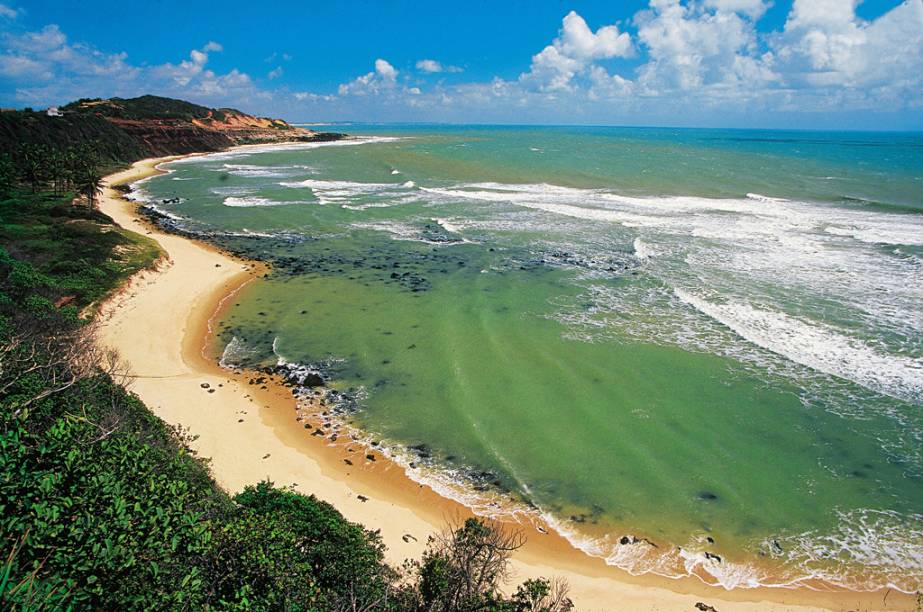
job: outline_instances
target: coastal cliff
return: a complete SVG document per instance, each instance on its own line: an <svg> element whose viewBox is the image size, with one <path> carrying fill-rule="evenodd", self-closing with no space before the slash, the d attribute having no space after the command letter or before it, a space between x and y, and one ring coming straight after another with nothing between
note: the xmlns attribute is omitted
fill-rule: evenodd
<svg viewBox="0 0 923 612"><path fill-rule="evenodd" d="M0 112L0 150L11 151L22 143L42 144L57 148L93 143L102 156L113 162L129 162L146 157L218 151L235 145L297 141L328 141L343 138L343 134L318 132L294 126L280 119L253 116L235 109L226 108L214 109L175 99L148 95L135 98L81 99L49 112L37 112L30 109Z"/></svg>

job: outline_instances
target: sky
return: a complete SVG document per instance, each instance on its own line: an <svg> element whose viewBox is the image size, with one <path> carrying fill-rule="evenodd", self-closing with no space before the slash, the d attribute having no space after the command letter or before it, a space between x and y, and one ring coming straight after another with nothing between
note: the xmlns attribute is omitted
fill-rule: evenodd
<svg viewBox="0 0 923 612"><path fill-rule="evenodd" d="M198 3L190 0L104 1L0 1L0 107L48 107L80 98L157 94L299 122L335 121L627 125L886 130L923 128L923 0L668 0L582 1L541 0L412 2L405 0Z"/></svg>

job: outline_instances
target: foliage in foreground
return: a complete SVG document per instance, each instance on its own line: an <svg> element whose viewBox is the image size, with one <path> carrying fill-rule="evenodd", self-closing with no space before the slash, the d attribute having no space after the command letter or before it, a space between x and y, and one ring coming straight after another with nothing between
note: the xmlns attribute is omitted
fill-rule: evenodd
<svg viewBox="0 0 923 612"><path fill-rule="evenodd" d="M568 610L565 585L542 580L526 582L509 598L500 594L511 552L522 543L521 537L473 519L432 539L423 558L398 571L384 563L385 550L378 533L349 522L325 502L262 482L230 498L211 478L206 464L189 450L186 435L165 425L117 381L120 368L115 356L100 351L92 338L92 322L79 318L78 311L117 286L127 273L151 262L157 254L136 235L116 233L106 218L84 208L78 213L51 197L18 195L0 205L0 236L13 252L0 247L0 600L5 609L103 609L454 610Z"/></svg>

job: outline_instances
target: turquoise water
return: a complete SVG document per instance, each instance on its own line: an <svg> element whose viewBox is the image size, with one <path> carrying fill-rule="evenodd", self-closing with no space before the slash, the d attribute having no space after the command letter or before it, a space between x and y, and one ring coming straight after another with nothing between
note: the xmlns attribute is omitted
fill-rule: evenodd
<svg viewBox="0 0 923 612"><path fill-rule="evenodd" d="M225 364L286 366L294 372L316 371L328 379L345 421L390 448L412 476L489 514L544 518L577 546L629 571L698 576L727 587L790 584L812 577L855 588L893 587L912 592L923 583L923 135L710 130L409 126L353 126L359 141L233 151L169 164L170 173L147 181L135 193L187 231L202 232L227 248L273 263L273 275L249 286L222 323Z"/></svg>

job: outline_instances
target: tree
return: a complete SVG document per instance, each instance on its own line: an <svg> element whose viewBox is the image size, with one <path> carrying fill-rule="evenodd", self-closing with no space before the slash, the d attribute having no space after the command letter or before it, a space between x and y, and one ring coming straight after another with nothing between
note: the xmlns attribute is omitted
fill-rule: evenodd
<svg viewBox="0 0 923 612"><path fill-rule="evenodd" d="M505 599L498 589L508 579L510 555L524 544L525 538L521 532L508 530L500 526L469 517L460 527L450 528L438 535L430 537L427 549L420 562L411 562L408 567L417 577L405 607L418 610L453 612L457 611L492 610L564 612L572 609L573 605L567 597L567 583L557 581L553 583L544 580L531 580L520 586L512 599Z"/></svg>
<svg viewBox="0 0 923 612"><path fill-rule="evenodd" d="M550 581L545 579L528 580L518 587L516 592L512 598L512 602L517 612L564 612L573 608L573 604L567 595L569 590L568 584L564 580L557 579Z"/></svg>
<svg viewBox="0 0 923 612"><path fill-rule="evenodd" d="M88 206L91 210L95 208L97 196L102 192L102 185L103 177L95 169L87 168L83 172L78 178L76 186L79 193L87 199Z"/></svg>
<svg viewBox="0 0 923 612"><path fill-rule="evenodd" d="M57 195L64 189L67 176L66 161L66 151L55 149L50 151L48 158L48 176L51 181L54 194Z"/></svg>
<svg viewBox="0 0 923 612"><path fill-rule="evenodd" d="M50 151L47 146L38 144L24 144L20 146L18 164L23 180L30 185L33 193L37 192L39 188L47 181Z"/></svg>
<svg viewBox="0 0 923 612"><path fill-rule="evenodd" d="M91 210L95 208L96 198L101 193L103 178L99 171L101 161L98 152L94 146L83 145L75 149L72 161L71 175L73 184L79 194L86 198L88 206Z"/></svg>

